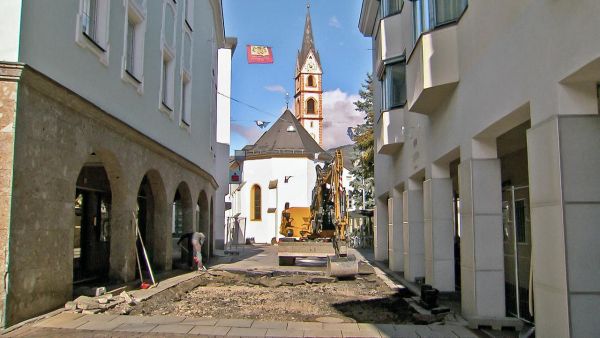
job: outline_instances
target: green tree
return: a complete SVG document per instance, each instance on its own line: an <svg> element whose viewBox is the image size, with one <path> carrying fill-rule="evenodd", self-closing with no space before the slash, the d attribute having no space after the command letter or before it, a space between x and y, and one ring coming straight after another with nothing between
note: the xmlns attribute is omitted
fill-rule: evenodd
<svg viewBox="0 0 600 338"><path fill-rule="evenodd" d="M360 206L361 209L372 209L374 206L373 194L374 196L374 140L373 127L374 123L372 78L371 74L367 74L367 77L359 93L360 99L354 103L356 110L364 113L364 123L357 125L353 130L353 136L355 155L352 159L354 166L351 172L354 176L354 180L350 183L354 190L350 195L356 206Z"/></svg>

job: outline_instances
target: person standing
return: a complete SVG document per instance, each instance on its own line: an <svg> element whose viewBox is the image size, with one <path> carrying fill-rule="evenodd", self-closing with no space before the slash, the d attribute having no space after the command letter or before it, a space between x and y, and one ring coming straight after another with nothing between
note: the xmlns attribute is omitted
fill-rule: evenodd
<svg viewBox="0 0 600 338"><path fill-rule="evenodd" d="M191 232L182 235L177 243L180 247L182 242L186 241L187 245L186 251L193 254L193 262L197 265L198 271L207 271L203 264L202 259L201 249L203 244L205 240L205 235L200 232Z"/></svg>

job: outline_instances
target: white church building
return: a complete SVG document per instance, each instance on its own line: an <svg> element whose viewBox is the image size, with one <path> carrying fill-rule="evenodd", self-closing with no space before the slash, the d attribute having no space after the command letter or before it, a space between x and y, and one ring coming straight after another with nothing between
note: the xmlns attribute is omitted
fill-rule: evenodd
<svg viewBox="0 0 600 338"><path fill-rule="evenodd" d="M231 197L232 208L230 214L237 215L239 219L245 219L244 234L245 239L253 239L257 243L270 243L273 239L283 237L278 232L282 210L287 206L292 207L310 207L313 189L316 179L316 173L315 166L319 163L332 158L317 143L289 110L286 110L272 126L268 131L263 134L255 144L244 147L245 159L242 163L242 180L241 184L233 186Z"/></svg>

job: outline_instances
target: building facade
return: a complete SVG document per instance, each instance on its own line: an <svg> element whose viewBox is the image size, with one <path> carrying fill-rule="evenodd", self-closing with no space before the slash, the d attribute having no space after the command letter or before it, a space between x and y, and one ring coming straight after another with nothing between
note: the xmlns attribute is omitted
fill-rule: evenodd
<svg viewBox="0 0 600 338"><path fill-rule="evenodd" d="M322 77L323 73L320 61L320 56L315 46L312 28L311 18L309 8L307 8L306 18L301 49L299 50L297 58L295 74L295 115L302 125L317 142L321 147L323 144L323 126Z"/></svg>
<svg viewBox="0 0 600 338"><path fill-rule="evenodd" d="M149 253L154 270L170 270L180 253L173 246L173 239L188 231L203 231L209 238L204 252L209 255L214 245L215 222L222 222L222 217L215 218L215 205L224 203L215 197L219 186L216 171L220 155L216 133L218 122L217 106L218 50L226 47L221 1L127 0L28 1L8 0L0 3L0 20L3 26L0 35L0 96L1 159L2 167L0 219L3 281L0 297L3 303L2 324L6 326L62 306L80 285L130 281L136 278L136 225Z"/></svg>
<svg viewBox="0 0 600 338"><path fill-rule="evenodd" d="M359 30L373 41L373 72L379 80L374 82L376 207L375 256L412 281L421 279L444 292L460 292L462 314L469 319L516 317L535 325L539 337L592 337L600 328L592 313L600 307L600 250L596 243L600 240L600 179L596 173L600 160L600 118L599 114L600 46L599 2L590 0L574 3L538 1L501 1L363 0Z"/></svg>

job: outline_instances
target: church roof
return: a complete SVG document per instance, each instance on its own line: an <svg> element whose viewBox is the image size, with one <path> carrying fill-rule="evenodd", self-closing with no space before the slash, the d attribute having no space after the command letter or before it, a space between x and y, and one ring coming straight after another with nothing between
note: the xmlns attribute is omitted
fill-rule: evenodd
<svg viewBox="0 0 600 338"><path fill-rule="evenodd" d="M320 58L318 53L315 47L312 28L310 12L309 8L307 8L306 21L305 20L304 34L301 48L298 55L298 67L300 68L303 66L310 51L314 51L313 52L316 61L320 66Z"/></svg>
<svg viewBox="0 0 600 338"><path fill-rule="evenodd" d="M330 160L330 155L326 153L300 123L288 108L267 131L252 145L245 145L246 157L261 156L286 155L286 154L306 156L313 159L315 154L319 153L319 159L326 160Z"/></svg>

